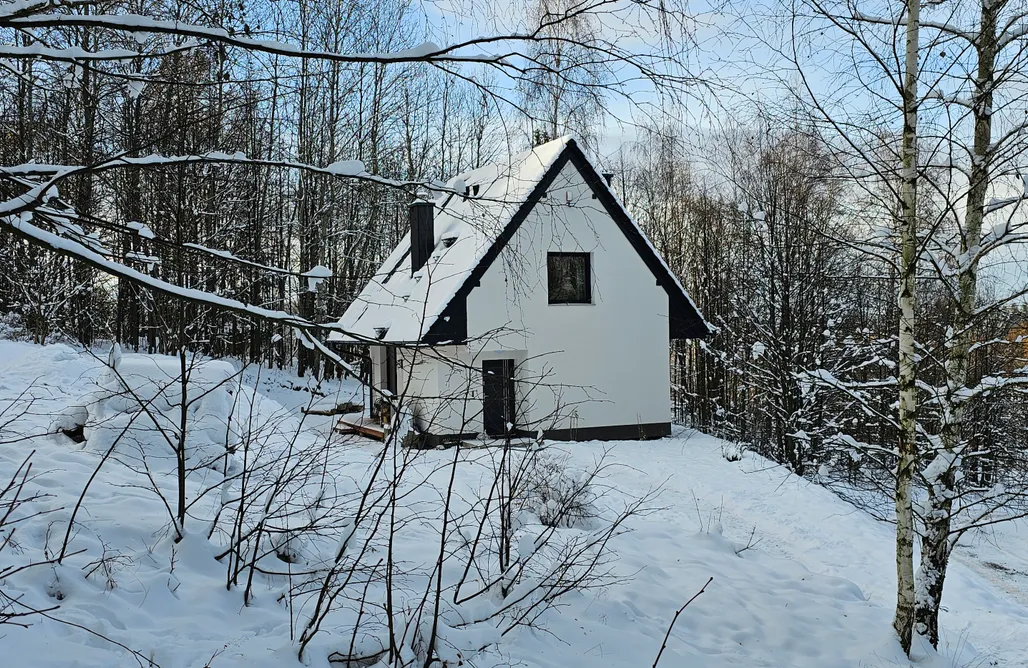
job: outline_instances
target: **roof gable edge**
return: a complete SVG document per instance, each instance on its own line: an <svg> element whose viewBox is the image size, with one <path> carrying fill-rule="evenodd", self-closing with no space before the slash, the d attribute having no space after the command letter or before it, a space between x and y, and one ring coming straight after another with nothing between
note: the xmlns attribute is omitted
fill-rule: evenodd
<svg viewBox="0 0 1028 668"><path fill-rule="evenodd" d="M711 330L690 297L622 206L612 193L574 139L568 139L567 143L484 255L451 298L421 339L422 343L437 342L452 330L452 323L445 327L449 332L442 332L437 325L441 322L451 323L453 318L464 318L463 329L466 336L466 299L471 290L479 284L482 278L567 163L571 162L646 265L669 297L669 338L701 338L710 334ZM463 309L451 307L462 302L465 304Z"/></svg>
<svg viewBox="0 0 1028 668"><path fill-rule="evenodd" d="M569 161L569 151L573 148L580 151L574 139L569 139L564 147L539 180L486 252L447 303L431 326L424 333L421 342L426 343L438 340L442 334L437 326L439 322L444 321L444 317L467 317L466 308L457 310L461 313L453 313L452 305L466 299L471 290L478 285L486 272L505 247L560 172ZM463 329L466 334L466 321Z"/></svg>
<svg viewBox="0 0 1028 668"><path fill-rule="evenodd" d="M703 338L711 333L710 328L687 292L670 270L641 230L614 195L601 176L579 147L575 145L570 159L606 211L629 241L633 248L649 269L658 283L667 293L669 301L670 338Z"/></svg>

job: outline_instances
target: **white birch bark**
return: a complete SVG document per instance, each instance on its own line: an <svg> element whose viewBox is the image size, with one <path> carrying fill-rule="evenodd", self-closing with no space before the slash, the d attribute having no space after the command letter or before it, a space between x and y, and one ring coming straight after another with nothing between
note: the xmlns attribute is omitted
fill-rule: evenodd
<svg viewBox="0 0 1028 668"><path fill-rule="evenodd" d="M916 425L915 312L916 299L915 288L917 261L917 135L918 107L917 90L919 55L918 51L920 0L907 0L904 83L902 92L904 119L901 150L900 216L901 242L898 339L899 385L899 422L898 457L895 492L896 534L897 600L893 625L905 652L910 653L915 615L915 589L913 563L914 522L911 495L911 483L917 458Z"/></svg>
<svg viewBox="0 0 1028 668"><path fill-rule="evenodd" d="M974 131L969 187L966 200L965 222L960 240L953 313L952 334L946 348L945 369L946 390L942 400L940 439L942 449L937 455L937 461L926 478L928 512L925 516L920 566L917 579L916 606L916 630L937 647L939 639L938 619L945 577L952 546L951 537L953 502L956 495L956 475L964 445L964 404L959 395L968 382L968 361L977 295L979 255L990 170L990 146L992 139L992 109L997 43L997 13L1001 3L982 0L980 30L974 44L978 65L972 100Z"/></svg>

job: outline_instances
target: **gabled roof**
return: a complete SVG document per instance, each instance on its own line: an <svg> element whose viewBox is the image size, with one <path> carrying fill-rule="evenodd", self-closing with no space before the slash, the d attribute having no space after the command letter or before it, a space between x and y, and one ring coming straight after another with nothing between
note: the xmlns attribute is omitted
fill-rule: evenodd
<svg viewBox="0 0 1028 668"><path fill-rule="evenodd" d="M469 196L447 194L434 201L434 250L424 267L412 275L410 269L411 239L407 234L340 319L339 326L353 337L333 332L329 341L381 340L388 343L438 343L466 338L466 320L465 299L564 166L571 161L669 295L672 338L699 338L711 332L691 299L572 138L564 137L511 157L508 161L474 169L451 180L447 187Z"/></svg>

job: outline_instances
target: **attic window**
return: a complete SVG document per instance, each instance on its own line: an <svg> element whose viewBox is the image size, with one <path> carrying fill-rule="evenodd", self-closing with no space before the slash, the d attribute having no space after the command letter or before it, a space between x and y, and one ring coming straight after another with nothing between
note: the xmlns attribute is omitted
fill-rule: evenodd
<svg viewBox="0 0 1028 668"><path fill-rule="evenodd" d="M374 329L377 340L383 340L388 332L388 327L375 327Z"/></svg>
<svg viewBox="0 0 1028 668"><path fill-rule="evenodd" d="M591 303L591 265L589 253L576 253L552 252L547 254L548 295L550 304L582 303L586 304Z"/></svg>
<svg viewBox="0 0 1028 668"><path fill-rule="evenodd" d="M452 246L455 242L458 236L452 235L450 236L446 236L442 238L442 243L444 248L448 248Z"/></svg>
<svg viewBox="0 0 1028 668"><path fill-rule="evenodd" d="M472 195L474 196L478 196L479 194L480 188L480 184L476 184L472 186Z"/></svg>

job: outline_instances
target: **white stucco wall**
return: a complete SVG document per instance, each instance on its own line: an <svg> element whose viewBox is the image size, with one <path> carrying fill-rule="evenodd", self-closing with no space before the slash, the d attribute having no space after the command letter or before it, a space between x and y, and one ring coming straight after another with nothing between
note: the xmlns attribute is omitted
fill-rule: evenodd
<svg viewBox="0 0 1028 668"><path fill-rule="evenodd" d="M469 345L444 347L438 350L479 371L483 360L510 357L516 359L519 429L565 429L670 422L668 297L612 218L604 211L573 165L569 163L496 261L467 299ZM435 375L437 394L444 400L433 407L432 421L439 431L481 431L481 374L437 361ZM593 303L549 305L546 264L547 252L589 252L591 256ZM469 401L446 401L468 395Z"/></svg>
<svg viewBox="0 0 1028 668"><path fill-rule="evenodd" d="M418 349L397 349L397 393L403 397L406 408L411 411L423 422L422 426L430 431L438 430L439 425L433 422L433 418L439 411L440 400L438 359L434 351ZM370 346L370 354L372 362L373 384L380 388L386 388L386 346Z"/></svg>

